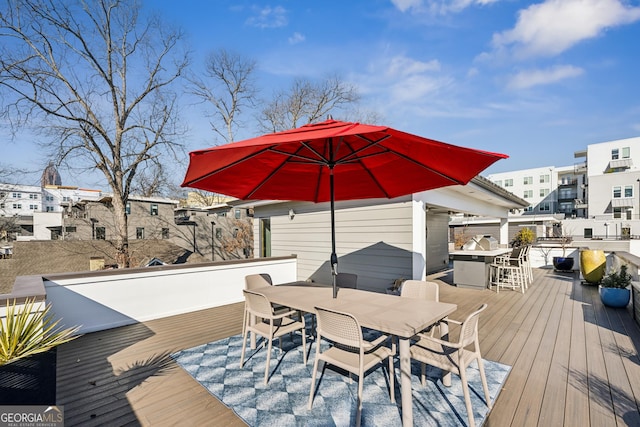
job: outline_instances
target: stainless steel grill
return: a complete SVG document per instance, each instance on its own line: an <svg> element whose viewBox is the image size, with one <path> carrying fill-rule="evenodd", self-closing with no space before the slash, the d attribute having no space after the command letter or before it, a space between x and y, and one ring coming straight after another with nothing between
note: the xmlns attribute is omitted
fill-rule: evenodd
<svg viewBox="0 0 640 427"><path fill-rule="evenodd" d="M488 251L498 249L498 241L494 238L490 236L480 235L476 235L470 240L464 244L462 249L468 251Z"/></svg>

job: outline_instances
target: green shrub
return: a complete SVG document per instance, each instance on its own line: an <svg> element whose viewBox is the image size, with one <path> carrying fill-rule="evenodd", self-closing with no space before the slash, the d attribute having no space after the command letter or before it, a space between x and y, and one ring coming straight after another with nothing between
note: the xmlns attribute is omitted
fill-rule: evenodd
<svg viewBox="0 0 640 427"><path fill-rule="evenodd" d="M517 247L524 246L532 244L535 240L535 234L531 229L527 228L522 228L516 235L512 241L511 244L512 247Z"/></svg>
<svg viewBox="0 0 640 427"><path fill-rule="evenodd" d="M632 281L632 276L627 271L627 266L623 264L618 271L612 271L606 276L602 280L600 284L602 287L615 288L619 288L623 289L628 287Z"/></svg>

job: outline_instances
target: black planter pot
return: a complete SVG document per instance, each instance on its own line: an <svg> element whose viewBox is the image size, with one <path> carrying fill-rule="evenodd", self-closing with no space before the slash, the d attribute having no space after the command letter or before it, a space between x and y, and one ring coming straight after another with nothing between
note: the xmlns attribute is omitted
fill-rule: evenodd
<svg viewBox="0 0 640 427"><path fill-rule="evenodd" d="M574 259L571 257L553 257L553 265L555 270L562 271L572 271L574 263Z"/></svg>
<svg viewBox="0 0 640 427"><path fill-rule="evenodd" d="M45 352L41 353L0 366L0 403L4 405L56 405L56 348Z"/></svg>

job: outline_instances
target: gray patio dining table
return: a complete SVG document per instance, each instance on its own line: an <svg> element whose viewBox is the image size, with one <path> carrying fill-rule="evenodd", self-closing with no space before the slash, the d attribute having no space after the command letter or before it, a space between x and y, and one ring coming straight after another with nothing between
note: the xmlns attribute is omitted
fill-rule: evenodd
<svg viewBox="0 0 640 427"><path fill-rule="evenodd" d="M413 426L410 350L410 338L421 331L457 310L457 305L420 299L408 298L354 289L339 289L337 298L333 298L331 286L318 286L305 282L295 282L261 288L254 290L265 295L271 302L314 314L316 305L331 308L352 314L362 326L398 337L401 378L401 398L403 426ZM440 331L443 336L448 333L444 322Z"/></svg>

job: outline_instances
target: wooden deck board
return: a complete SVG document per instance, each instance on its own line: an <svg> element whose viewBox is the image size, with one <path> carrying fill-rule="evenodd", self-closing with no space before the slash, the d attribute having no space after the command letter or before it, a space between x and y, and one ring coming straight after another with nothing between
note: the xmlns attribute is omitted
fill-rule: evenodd
<svg viewBox="0 0 640 427"><path fill-rule="evenodd" d="M572 308L571 335L571 339L569 363L568 369L569 373L567 388L567 397L565 411L565 425L589 425L589 398L587 376L586 345L584 313L584 304L581 287L573 286L571 310Z"/></svg>
<svg viewBox="0 0 640 427"><path fill-rule="evenodd" d="M553 355L548 375L546 378L546 384L542 403L540 408L538 421L539 425L555 426L562 425L564 421L564 410L566 399L567 389L569 357L570 351L571 321L572 317L570 296L571 294L571 285L566 284L562 291L557 296L563 300L562 311L558 326L558 329L553 347Z"/></svg>
<svg viewBox="0 0 640 427"><path fill-rule="evenodd" d="M481 316L479 330L483 357L510 365L512 369L501 393L485 422L485 426L567 426L640 425L639 403L640 399L640 330L631 317L630 311L609 309L601 305L596 289L581 285L576 277L558 274L549 269L535 270L535 280L525 294L508 290L470 290L441 284L440 300L458 304L458 310L450 316L460 320L484 302L490 306ZM132 425L155 426L184 425L246 425L232 411L212 396L169 357L172 352L240 333L243 304L236 304L85 335L58 348L57 403L65 406L66 426Z"/></svg>

